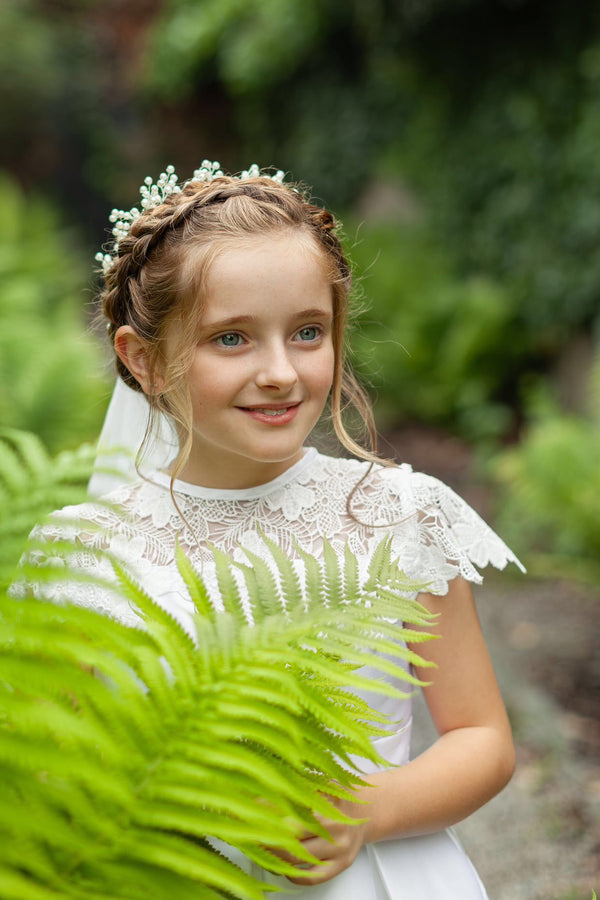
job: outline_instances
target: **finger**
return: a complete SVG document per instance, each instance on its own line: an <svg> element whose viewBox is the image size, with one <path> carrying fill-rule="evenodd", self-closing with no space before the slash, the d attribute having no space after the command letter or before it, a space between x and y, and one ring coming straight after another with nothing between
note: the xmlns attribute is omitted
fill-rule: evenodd
<svg viewBox="0 0 600 900"><path fill-rule="evenodd" d="M329 881L340 871L339 867L333 859L318 866L314 866L307 868L303 868L297 877L287 876L289 881L296 885L305 886L309 886L323 883Z"/></svg>
<svg viewBox="0 0 600 900"><path fill-rule="evenodd" d="M303 867L310 866L313 864L303 859L299 858L289 851L279 847L262 844L261 847L268 852L280 859L293 865ZM312 845L309 845L310 841L319 841L320 839L316 836L305 832L306 837L301 842L302 846L315 856L318 859L322 858L313 852Z"/></svg>
<svg viewBox="0 0 600 900"><path fill-rule="evenodd" d="M280 848L264 847L270 854L293 866L298 867L306 866L307 865L312 865L303 860Z"/></svg>
<svg viewBox="0 0 600 900"><path fill-rule="evenodd" d="M314 836L302 842L306 850L316 858L322 862L332 860L336 858L338 854L336 845L317 836Z"/></svg>

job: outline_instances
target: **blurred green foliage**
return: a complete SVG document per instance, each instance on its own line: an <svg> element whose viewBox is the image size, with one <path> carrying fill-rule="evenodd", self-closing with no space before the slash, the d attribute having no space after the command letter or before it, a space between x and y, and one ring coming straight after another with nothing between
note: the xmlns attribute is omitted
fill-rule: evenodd
<svg viewBox="0 0 600 900"><path fill-rule="evenodd" d="M496 438L514 426L514 413L509 401L518 391L519 365L527 348L527 341L515 338L516 307L510 295L486 277L459 277L451 258L422 227L374 226L366 224L357 230L358 238L349 251L360 276L360 287L366 299L367 311L360 317L360 327L352 341L358 369L371 385L376 399L380 425L394 425L402 418L439 424L473 441Z"/></svg>
<svg viewBox="0 0 600 900"><path fill-rule="evenodd" d="M600 7L592 0L577 3L577 16L568 0L424 0L400 4L305 0L206 0L201 4L172 0L164 5L151 30L144 78L153 95L171 100L203 93L209 104L213 87L217 102L228 104L241 153L250 152L307 179L335 208L355 202L373 172L401 176L416 189L439 239L466 274L484 274L507 286L518 302L519 326L527 329L536 365L554 357L564 336L596 319L600 308L600 212L596 199L600 190L599 121L597 111L600 98Z"/></svg>
<svg viewBox="0 0 600 900"><path fill-rule="evenodd" d="M202 74L203 63L214 58L221 79L232 92L244 95L264 92L268 85L278 82L294 71L302 61L310 58L324 15L324 5L314 0L204 0L202 4L186 2L172 2L166 5L153 30L153 40L149 55L154 64L147 69L147 83L160 92L176 97L189 92Z"/></svg>
<svg viewBox="0 0 600 900"><path fill-rule="evenodd" d="M96 436L103 417L108 388L102 377L102 360L98 342L87 333L82 307L85 282L80 256L73 248L68 235L62 230L56 213L49 203L38 197L27 197L5 174L0 179L0 381L0 420L2 425L36 432L52 452Z"/></svg>
<svg viewBox="0 0 600 900"><path fill-rule="evenodd" d="M520 325L529 331L532 352L545 359L557 353L566 336L598 319L600 308L600 208L597 201L600 190L600 122L597 112L600 99L600 39L596 38L579 47L568 47L568 32L560 62L527 51L518 38L510 66L490 61L483 68L471 60L478 73L478 89L460 82L453 70L445 82L428 76L418 96L437 92L436 101L421 104L402 138L386 151L389 171L403 171L417 189L440 238L465 271L482 271L501 281L518 299Z"/></svg>
<svg viewBox="0 0 600 900"><path fill-rule="evenodd" d="M0 78L3 88L0 121L0 168L17 174L22 183L51 195L68 209L74 209L80 227L85 225L94 206L96 185L102 182L108 167L118 172L116 160L121 158L120 135L115 121L121 94L110 86L106 58L110 44L98 18L98 3L94 0L51 2L44 0L4 0L0 5Z"/></svg>
<svg viewBox="0 0 600 900"><path fill-rule="evenodd" d="M0 509L0 591L7 589L15 574L15 569L28 536L34 526L54 510L64 506L83 502L87 495L87 484L90 477L95 456L94 446L83 444L74 451L64 450L52 458L37 435L8 428L0 428L0 497L2 502Z"/></svg>
<svg viewBox="0 0 600 900"><path fill-rule="evenodd" d="M229 123L228 168L245 168L252 159L289 170L295 178L307 181L335 207L355 201L376 153L399 131L395 107L403 102L401 92L405 84L404 65L397 52L398 27L403 16L399 9L390 14L381 0L370 3L335 0L206 0L202 4L179 0L165 2L150 31L142 81L154 101L184 104L199 100L198 113L208 112L217 123L225 113Z"/></svg>
<svg viewBox="0 0 600 900"><path fill-rule="evenodd" d="M600 406L600 358L591 374L590 415L568 415L561 411L546 391L531 400L531 420L519 444L498 454L491 467L497 483L501 486L499 524L504 534L529 553L530 567L537 575L562 573L591 578L596 582L600 571L600 508L598 504L600 492Z"/></svg>

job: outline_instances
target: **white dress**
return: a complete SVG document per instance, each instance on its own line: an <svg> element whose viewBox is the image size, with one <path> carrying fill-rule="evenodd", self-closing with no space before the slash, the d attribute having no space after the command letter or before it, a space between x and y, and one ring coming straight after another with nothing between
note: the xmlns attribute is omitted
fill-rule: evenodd
<svg viewBox="0 0 600 900"><path fill-rule="evenodd" d="M243 562L240 544L261 555L266 551L258 530L277 542L301 566L295 542L311 554L320 555L324 535L340 555L346 543L356 556L365 576L373 548L388 534L401 567L413 581L426 582L431 593L446 594L449 582L458 575L478 584L482 580L477 568L491 564L501 569L510 561L521 565L506 545L461 498L439 480L413 471L409 465L389 468L354 460L326 457L312 448L305 451L303 459L271 482L244 490L221 490L174 482L178 513L169 493L170 477L155 471L151 481L140 480L109 493L111 508L91 502L54 513L49 523L35 530L36 538L76 537L82 546L77 563L84 569L94 569L110 579L112 570L107 562L100 562L87 550L106 545L135 573L146 590L188 630L193 631L191 603L174 561L175 536L210 588L216 584L207 541ZM303 889L261 870L236 851L227 851L233 860L257 877L284 888L284 894L312 900L481 900L488 897L474 868L451 830L420 837L381 841L364 847L350 868L325 884ZM397 700L374 693L365 695L371 704L402 723L396 731L376 741L381 755L393 765L403 765L410 759L411 699ZM131 624L140 624L135 612L120 595L91 585L77 585L77 601ZM359 482L351 501L352 516L347 511L348 497ZM97 527L86 529L86 521Z"/></svg>

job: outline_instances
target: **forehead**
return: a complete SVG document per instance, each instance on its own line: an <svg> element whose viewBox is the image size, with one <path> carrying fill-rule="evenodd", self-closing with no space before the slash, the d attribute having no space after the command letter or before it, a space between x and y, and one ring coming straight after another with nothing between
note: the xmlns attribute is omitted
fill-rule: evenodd
<svg viewBox="0 0 600 900"><path fill-rule="evenodd" d="M217 301L228 305L259 298L261 294L278 293L282 299L300 297L317 292L322 298L331 295L330 281L324 253L310 236L292 233L282 233L249 237L218 250L208 266L206 274L206 302Z"/></svg>
<svg viewBox="0 0 600 900"><path fill-rule="evenodd" d="M226 321L229 325L240 317L266 321L298 319L310 310L312 319L317 311L335 320L337 315L331 260L311 235L297 231L284 231L275 233L237 237L234 242L214 242L210 248L203 246L187 254L181 273L185 285L178 314L172 317L165 332L167 355L180 353L190 360L197 340L204 331Z"/></svg>

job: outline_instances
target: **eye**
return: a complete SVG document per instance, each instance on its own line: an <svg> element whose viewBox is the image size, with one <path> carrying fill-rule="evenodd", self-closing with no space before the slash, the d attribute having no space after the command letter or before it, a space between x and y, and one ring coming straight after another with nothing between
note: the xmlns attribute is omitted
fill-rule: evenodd
<svg viewBox="0 0 600 900"><path fill-rule="evenodd" d="M217 343L221 346L228 347L236 347L240 345L243 341L242 337L239 333L235 332L229 332L219 336L215 339Z"/></svg>
<svg viewBox="0 0 600 900"><path fill-rule="evenodd" d="M320 336L321 332L317 326L306 326L299 331L296 336L300 341L305 341L307 342L316 340Z"/></svg>

